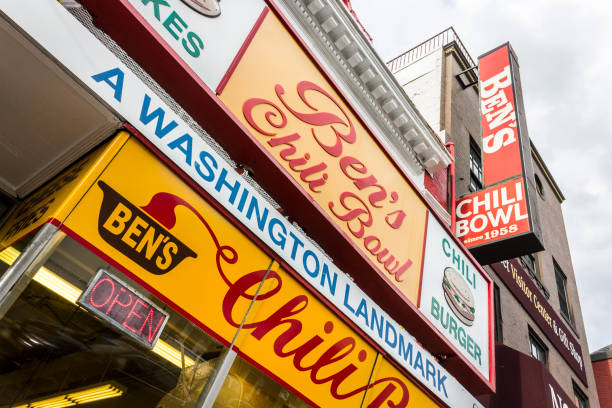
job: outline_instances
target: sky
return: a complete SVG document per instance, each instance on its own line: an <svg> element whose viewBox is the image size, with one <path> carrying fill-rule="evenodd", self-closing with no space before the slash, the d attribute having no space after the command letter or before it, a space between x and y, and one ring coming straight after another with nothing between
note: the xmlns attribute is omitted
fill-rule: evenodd
<svg viewBox="0 0 612 408"><path fill-rule="evenodd" d="M352 0L353 9L373 39L373 46L386 62L452 25L473 59L504 42L510 42L518 57L529 134L566 198L563 209L590 352L612 343L612 330L608 322L612 311L612 218L610 207L612 200L612 124L605 124L612 119L609 104L609 94L612 90L612 3L608 1L530 0L501 1L497 0ZM556 288L548 288L552 296L556 296Z"/></svg>

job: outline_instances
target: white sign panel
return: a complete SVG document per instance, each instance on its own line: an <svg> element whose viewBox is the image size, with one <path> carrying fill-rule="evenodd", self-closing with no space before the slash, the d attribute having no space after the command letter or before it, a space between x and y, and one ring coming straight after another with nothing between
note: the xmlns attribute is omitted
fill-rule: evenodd
<svg viewBox="0 0 612 408"><path fill-rule="evenodd" d="M485 378L489 379L490 374L489 347L490 336L489 325L489 285L478 270L435 219L429 216L428 224L421 293L419 309L428 319Z"/></svg>
<svg viewBox="0 0 612 408"><path fill-rule="evenodd" d="M166 0L162 1L146 0L127 0L135 9L161 37L204 82L212 91L216 89L247 37L265 7L264 0L233 0L218 2L218 0L197 1L191 0Z"/></svg>
<svg viewBox="0 0 612 408"><path fill-rule="evenodd" d="M0 10L10 18L105 102L134 126L157 148L291 266L315 290L322 294L394 360L434 395L453 408L482 408L481 404L424 349L420 346L416 339L386 313L341 271L316 247L236 172L233 167L223 159L117 58L56 2L41 2L37 0L17 0L0 3ZM255 206L269 215L263 225L247 208ZM249 205L240 200L235 197L245 197ZM288 239L279 240L279 231Z"/></svg>

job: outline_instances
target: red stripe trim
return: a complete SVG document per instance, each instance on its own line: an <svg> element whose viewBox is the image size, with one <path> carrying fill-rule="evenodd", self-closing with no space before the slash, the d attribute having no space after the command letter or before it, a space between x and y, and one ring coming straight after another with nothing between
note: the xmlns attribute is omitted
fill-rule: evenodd
<svg viewBox="0 0 612 408"><path fill-rule="evenodd" d="M421 264L421 268L418 287L417 308L420 308L421 303L422 289L425 257L427 241L427 237L429 226L428 222L429 218L430 211L427 211L425 218L425 230L423 239L422 252Z"/></svg>
<svg viewBox="0 0 612 408"><path fill-rule="evenodd" d="M245 40L228 69L222 78L216 89L217 95L221 94L247 50L269 11L269 7L265 7L256 21L254 25Z"/></svg>

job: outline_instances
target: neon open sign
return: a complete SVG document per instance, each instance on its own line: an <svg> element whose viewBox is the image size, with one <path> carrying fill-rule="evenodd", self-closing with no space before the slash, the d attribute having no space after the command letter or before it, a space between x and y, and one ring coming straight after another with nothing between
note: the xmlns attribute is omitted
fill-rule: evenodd
<svg viewBox="0 0 612 408"><path fill-rule="evenodd" d="M79 299L78 304L82 306L119 330L149 348L153 348L163 329L168 319L168 314L154 305L144 297L140 295L133 289L113 276L103 269L100 269L91 281Z"/></svg>

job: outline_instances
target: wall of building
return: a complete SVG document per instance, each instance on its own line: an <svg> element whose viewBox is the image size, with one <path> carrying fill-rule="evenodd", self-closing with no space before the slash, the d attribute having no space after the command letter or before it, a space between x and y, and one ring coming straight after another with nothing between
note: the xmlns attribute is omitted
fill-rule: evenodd
<svg viewBox="0 0 612 408"><path fill-rule="evenodd" d="M582 358L586 365L588 387L580 381L568 367L563 359L543 336L542 339L548 343L550 360L549 369L558 382L572 395L572 381L574 381L587 396L594 406L597 399L594 376L590 361L586 336L574 270L560 201L547 177L544 169L535 162L534 171L543 184L543 195L537 198L540 211L545 249L537 254L541 280L550 293L549 302L554 306L555 310L573 331L582 349ZM567 278L567 294L573 316L573 323L564 318L561 312L554 267L555 260Z"/></svg>
<svg viewBox="0 0 612 408"><path fill-rule="evenodd" d="M444 93L444 119L443 128L447 135L448 140L455 144L456 169L456 196L460 197L469 193L470 172L469 168L470 136L480 146L482 145L480 136L480 119L478 107L478 93L474 87L463 89L456 77L456 75L465 70L456 57L456 52L453 47L449 47L445 50Z"/></svg>
<svg viewBox="0 0 612 408"><path fill-rule="evenodd" d="M401 86L434 131L439 132L444 129L441 125L441 104L442 90L443 50L441 49L427 55L411 64L404 67L394 74ZM444 143L445 139L442 134L441 139Z"/></svg>
<svg viewBox="0 0 612 408"><path fill-rule="evenodd" d="M606 359L608 360L597 361L593 363L593 369L595 378L597 385L599 399L601 408L612 408L612 359Z"/></svg>

